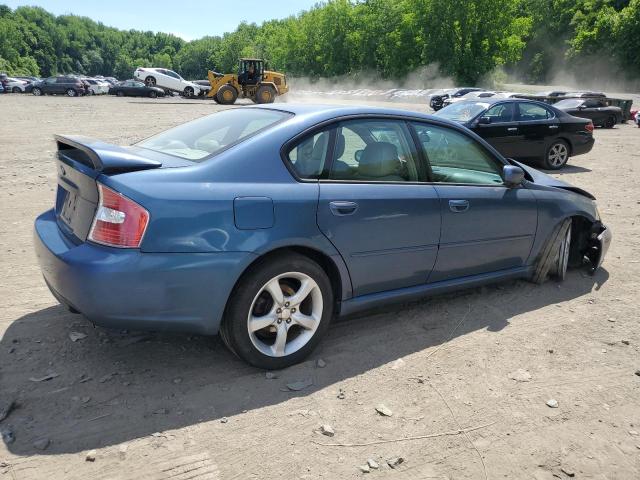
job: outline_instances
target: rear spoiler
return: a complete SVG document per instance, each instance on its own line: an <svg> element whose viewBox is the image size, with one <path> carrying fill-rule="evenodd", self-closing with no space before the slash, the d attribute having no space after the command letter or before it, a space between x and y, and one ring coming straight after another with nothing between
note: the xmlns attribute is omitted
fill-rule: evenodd
<svg viewBox="0 0 640 480"><path fill-rule="evenodd" d="M57 145L59 159L65 157L70 160L78 162L101 173L110 174L157 168L163 166L161 162L143 157L131 152L128 148L106 143L89 137L81 136L72 136L54 135Z"/></svg>

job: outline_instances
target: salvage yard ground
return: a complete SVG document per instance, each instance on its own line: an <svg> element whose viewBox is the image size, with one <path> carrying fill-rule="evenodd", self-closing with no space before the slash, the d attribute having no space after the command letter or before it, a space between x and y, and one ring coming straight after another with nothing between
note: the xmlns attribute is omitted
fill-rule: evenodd
<svg viewBox="0 0 640 480"><path fill-rule="evenodd" d="M555 175L593 193L615 238L603 267L593 276L573 270L563 285L550 281L539 287L525 282L507 283L391 308L335 323L319 349L305 363L268 376L231 356L217 338L111 331L94 327L81 316L71 314L57 304L44 285L32 248L32 224L36 215L54 205L55 182L53 133L82 134L121 144L132 143L164 129L224 108L211 102L176 100L128 100L110 97L66 98L7 95L0 97L0 245L0 412L14 401L14 407L0 423L0 479L291 479L395 478L400 479L551 479L555 478L640 479L640 201L640 130L629 124L595 132L596 144L591 153L571 160L568 167ZM361 470L370 458L380 466L366 475ZM322 444L369 444L364 446L330 446ZM393 105L422 110L425 105ZM548 400L557 400L557 408L548 407Z"/></svg>

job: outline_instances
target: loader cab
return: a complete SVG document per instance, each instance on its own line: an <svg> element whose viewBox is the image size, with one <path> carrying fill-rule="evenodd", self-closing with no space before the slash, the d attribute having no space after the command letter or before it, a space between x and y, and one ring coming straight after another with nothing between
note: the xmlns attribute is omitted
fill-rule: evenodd
<svg viewBox="0 0 640 480"><path fill-rule="evenodd" d="M241 59L239 65L238 80L241 85L256 85L262 81L264 70L264 64L263 60L257 59Z"/></svg>

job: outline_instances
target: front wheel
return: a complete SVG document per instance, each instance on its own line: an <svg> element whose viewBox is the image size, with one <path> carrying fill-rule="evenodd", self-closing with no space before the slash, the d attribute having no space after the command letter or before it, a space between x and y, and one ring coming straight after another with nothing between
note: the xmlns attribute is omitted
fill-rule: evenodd
<svg viewBox="0 0 640 480"><path fill-rule="evenodd" d="M334 308L333 291L328 277L320 266L306 257L296 254L283 254L261 262L247 273L232 292L220 330L223 341L239 357L258 368L269 369L281 369L302 361L317 345L329 326Z"/></svg>
<svg viewBox="0 0 640 480"><path fill-rule="evenodd" d="M154 77L150 76L148 76L147 78L146 76L145 82L146 86L151 87L156 86L156 80Z"/></svg>
<svg viewBox="0 0 640 480"><path fill-rule="evenodd" d="M118 97L122 97L124 96L124 92L120 90L116 92L116 94Z"/></svg>
<svg viewBox="0 0 640 480"><path fill-rule="evenodd" d="M569 217L556 226L549 238L538 259L532 279L533 282L540 284L544 282L549 274L550 275L560 281L564 280L568 267L571 254L571 233L572 221Z"/></svg>
<svg viewBox="0 0 640 480"><path fill-rule="evenodd" d="M42 94L42 92L40 88L36 87L35 86L32 90L32 94L35 96L41 96Z"/></svg>
<svg viewBox="0 0 640 480"><path fill-rule="evenodd" d="M12 92L13 93L21 93L21 91L19 87L13 87Z"/></svg>
<svg viewBox="0 0 640 480"><path fill-rule="evenodd" d="M151 98L156 98L157 96L157 92L153 91L150 91L148 95Z"/></svg>
<svg viewBox="0 0 640 480"><path fill-rule="evenodd" d="M194 96L194 89L191 87L186 87L183 92L183 96L186 98L190 98Z"/></svg>
<svg viewBox="0 0 640 480"><path fill-rule="evenodd" d="M616 118L613 116L609 116L605 121L604 126L605 128L610 129L614 128L614 127L616 124Z"/></svg>
<svg viewBox="0 0 640 480"><path fill-rule="evenodd" d="M556 140L548 147L543 163L544 168L551 170L558 170L564 167L569 158L569 145L563 140Z"/></svg>
<svg viewBox="0 0 640 480"><path fill-rule="evenodd" d="M67 96L72 97L74 97L78 95L78 92L77 94L76 90L69 88L66 92Z"/></svg>

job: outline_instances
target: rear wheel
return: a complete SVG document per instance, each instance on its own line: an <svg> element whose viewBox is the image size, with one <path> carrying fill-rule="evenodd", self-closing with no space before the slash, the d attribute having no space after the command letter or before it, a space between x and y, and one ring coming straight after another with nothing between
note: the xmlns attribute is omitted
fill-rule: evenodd
<svg viewBox="0 0 640 480"><path fill-rule="evenodd" d="M605 120L604 127L610 129L614 127L616 123L616 119L614 116L610 116Z"/></svg>
<svg viewBox="0 0 640 480"><path fill-rule="evenodd" d="M146 86L155 86L156 84L156 80L154 77L150 76L148 76L147 78L146 76L145 82Z"/></svg>
<svg viewBox="0 0 640 480"><path fill-rule="evenodd" d="M256 93L255 100L256 98L256 103L261 104L274 103L276 95L274 89L269 86L263 85L258 88Z"/></svg>
<svg viewBox="0 0 640 480"><path fill-rule="evenodd" d="M122 97L124 96L124 92L120 90L119 91L118 90L116 94L118 97Z"/></svg>
<svg viewBox="0 0 640 480"><path fill-rule="evenodd" d="M216 95L219 103L225 105L229 105L234 104L237 98L238 94L235 88L230 85L223 85L218 91Z"/></svg>
<svg viewBox="0 0 640 480"><path fill-rule="evenodd" d="M67 96L72 97L78 96L77 90L70 88L66 91Z"/></svg>
<svg viewBox="0 0 640 480"><path fill-rule="evenodd" d="M13 93L20 93L21 91L19 87L13 87L12 92Z"/></svg>
<svg viewBox="0 0 640 480"><path fill-rule="evenodd" d="M40 88L36 87L35 86L32 90L32 94L35 96L39 96L42 95L42 92Z"/></svg>
<svg viewBox="0 0 640 480"><path fill-rule="evenodd" d="M153 91L150 91L148 95L151 98L156 98L157 96L157 92Z"/></svg>
<svg viewBox="0 0 640 480"><path fill-rule="evenodd" d="M232 292L220 331L223 342L240 358L257 367L267 369L280 369L300 362L314 349L328 328L333 312L334 303L333 292L329 279L321 267L306 257L296 254L282 254L260 263L247 273Z"/></svg>
<svg viewBox="0 0 640 480"><path fill-rule="evenodd" d="M556 140L548 147L543 163L544 168L551 170L559 170L566 164L569 158L569 145L563 140Z"/></svg>

